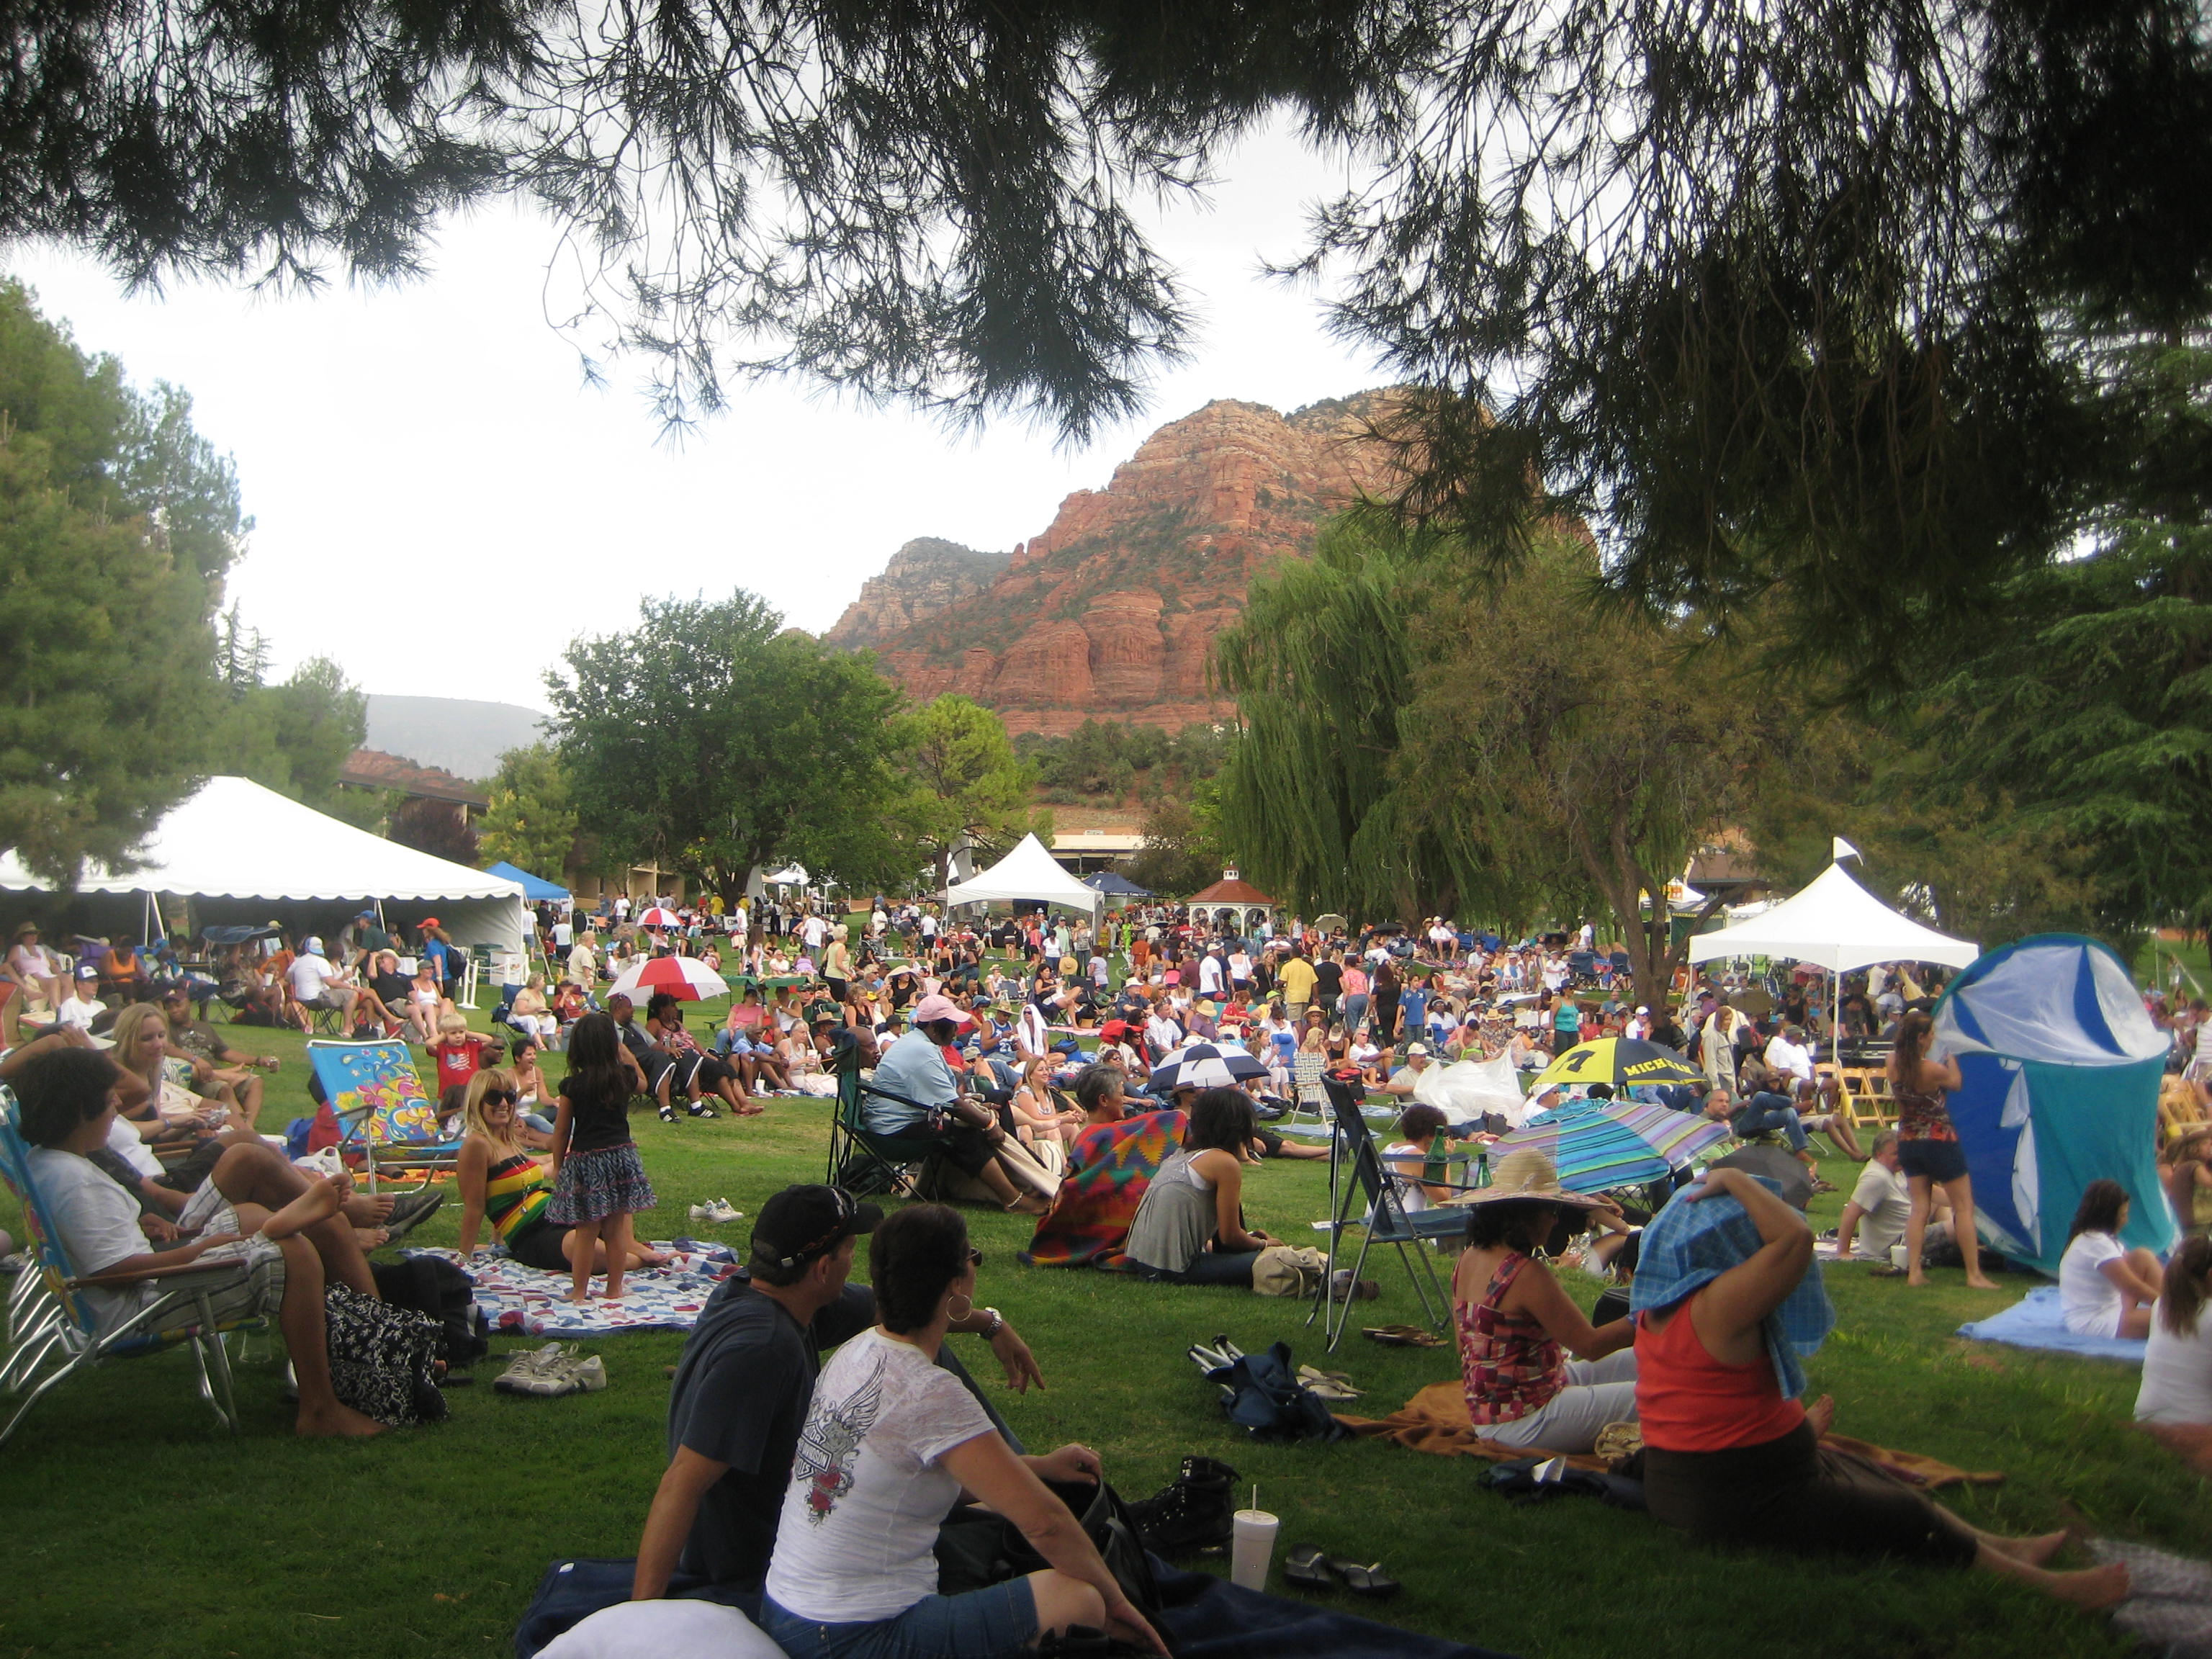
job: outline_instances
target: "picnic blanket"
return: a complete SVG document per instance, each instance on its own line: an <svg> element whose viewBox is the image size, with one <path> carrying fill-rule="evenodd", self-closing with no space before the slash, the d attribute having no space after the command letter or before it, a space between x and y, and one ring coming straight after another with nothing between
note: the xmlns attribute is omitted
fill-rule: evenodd
<svg viewBox="0 0 2212 1659"><path fill-rule="evenodd" d="M1988 1318L1963 1324L1955 1334L1968 1340L1996 1342L2021 1347L2124 1361L2139 1366L2143 1361L2148 1342L2142 1340L2083 1336L2066 1328L2060 1309L2060 1291L2056 1285L2041 1285L2031 1291L2021 1302Z"/></svg>
<svg viewBox="0 0 2212 1659"><path fill-rule="evenodd" d="M451 1249L410 1249L404 1255L434 1255L459 1266L474 1281L476 1300L495 1333L562 1338L601 1335L625 1331L691 1328L716 1285L738 1270L730 1247L681 1238L652 1243L654 1249L676 1253L665 1267L625 1273L623 1300L611 1304L598 1297L605 1285L603 1276L592 1279L593 1300L579 1305L564 1300L572 1281L569 1273L544 1272L526 1266L501 1251L469 1259Z"/></svg>
<svg viewBox="0 0 2212 1659"><path fill-rule="evenodd" d="M1506 1659L1492 1650L1394 1628L1332 1607L1243 1589L1211 1575L1180 1571L1156 1556L1151 1561L1163 1595L1162 1632L1179 1659ZM635 1564L634 1559L578 1559L556 1561L548 1568L514 1636L516 1659L532 1659L547 1644L593 1613L628 1598ZM676 1597L714 1601L756 1616L760 1597L704 1585L671 1592Z"/></svg>
<svg viewBox="0 0 2212 1659"><path fill-rule="evenodd" d="M2124 1561L2130 1571L2130 1595L2110 1613L2113 1625L2171 1659L2212 1659L2212 1570L2204 1563L2138 1543L2091 1537L2086 1546L2100 1562Z"/></svg>
<svg viewBox="0 0 2212 1659"><path fill-rule="evenodd" d="M1180 1147L1188 1121L1185 1112L1169 1110L1148 1113L1090 1128L1079 1137L1071 1152L1071 1170L1060 1185L1050 1210L1040 1218L1030 1248L1019 1258L1030 1265L1051 1267L1094 1266L1108 1271L1127 1270L1122 1247L1149 1182L1164 1160Z"/></svg>
<svg viewBox="0 0 2212 1659"><path fill-rule="evenodd" d="M1338 1421L1359 1437L1382 1437L1413 1449L1441 1455L1465 1455L1502 1462L1547 1453L1541 1448L1513 1448L1480 1437L1471 1424L1462 1383L1449 1381L1424 1387L1398 1412L1376 1420L1338 1414ZM1969 1472L1919 1454L1897 1450L1832 1432L1822 1437L1824 1443L1866 1458L1913 1484L1932 1490L1959 1484L1985 1485L2002 1483L2002 1472ZM1571 1466L1601 1473L1611 1468L1607 1460L1588 1454L1569 1454L1565 1460Z"/></svg>

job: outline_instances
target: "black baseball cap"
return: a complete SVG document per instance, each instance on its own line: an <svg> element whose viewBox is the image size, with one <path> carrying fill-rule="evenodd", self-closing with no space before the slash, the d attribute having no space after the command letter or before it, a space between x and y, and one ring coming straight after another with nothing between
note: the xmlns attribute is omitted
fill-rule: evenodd
<svg viewBox="0 0 2212 1659"><path fill-rule="evenodd" d="M883 1218L880 1206L859 1202L841 1188L817 1184L792 1186L770 1198L759 1212L750 1237L750 1253L759 1260L781 1268L794 1268L831 1251L847 1237L872 1232Z"/></svg>

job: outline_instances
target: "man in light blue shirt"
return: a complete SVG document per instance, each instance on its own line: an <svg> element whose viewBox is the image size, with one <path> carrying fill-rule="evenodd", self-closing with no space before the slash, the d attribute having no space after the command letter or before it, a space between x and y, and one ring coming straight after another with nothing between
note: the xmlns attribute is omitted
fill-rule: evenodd
<svg viewBox="0 0 2212 1659"><path fill-rule="evenodd" d="M924 997L914 1010L913 1028L887 1048L876 1068L871 1088L861 1095L861 1127L887 1157L910 1151L918 1161L934 1153L987 1188L1006 1209L1041 1214L1048 1206L1039 1194L1020 1193L994 1157L993 1146L1006 1137L994 1114L961 1097L957 1079L945 1053L967 1018L952 1000L940 994ZM883 1091L901 1098L889 1099L873 1091Z"/></svg>

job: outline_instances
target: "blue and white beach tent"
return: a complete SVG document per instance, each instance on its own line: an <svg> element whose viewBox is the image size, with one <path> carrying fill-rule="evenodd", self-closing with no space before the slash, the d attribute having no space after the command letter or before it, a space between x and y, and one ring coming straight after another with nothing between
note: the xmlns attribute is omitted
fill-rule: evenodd
<svg viewBox="0 0 2212 1659"><path fill-rule="evenodd" d="M2179 1236L2155 1164L2157 1103L2170 1037L2154 1025L2124 963L2108 947L2084 937L2045 933L1982 955L1952 982L1936 1010L1936 1049L1958 1058L1965 1084L1948 1101L1971 1172L1978 1232L2008 1256L2055 1274L2082 1190L2098 1177L2119 1181L2133 1200L2124 1242L2165 1255Z"/></svg>

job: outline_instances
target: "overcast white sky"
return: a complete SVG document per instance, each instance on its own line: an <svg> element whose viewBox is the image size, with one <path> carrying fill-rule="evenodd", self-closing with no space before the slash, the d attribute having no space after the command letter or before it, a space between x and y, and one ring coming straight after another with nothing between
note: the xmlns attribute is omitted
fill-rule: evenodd
<svg viewBox="0 0 2212 1659"><path fill-rule="evenodd" d="M641 367L616 362L604 389L584 385L574 347L544 321L544 265L556 240L550 225L504 209L450 225L428 279L405 288L283 298L207 285L131 298L96 264L58 249L16 248L2 260L90 350L114 353L137 383L169 379L193 395L198 429L234 458L256 530L230 586L247 620L270 637L280 672L315 653L333 656L366 690L485 697L543 708L542 672L574 635L628 626L640 594L752 588L804 628L824 629L904 540L927 534L996 550L1040 532L1071 489L1101 486L1147 432L1217 398L1238 397L1285 410L1380 382L1373 365L1323 337L1316 302L1257 275L1259 262L1298 246L1305 204L1343 183L1288 139L1257 138L1228 163L1210 210L1178 208L1161 222L1158 243L1181 269L1205 315L1193 362L1162 378L1147 415L1072 454L1012 422L959 438L923 418L842 406L794 382L740 392L732 409L672 449L640 394Z"/></svg>

